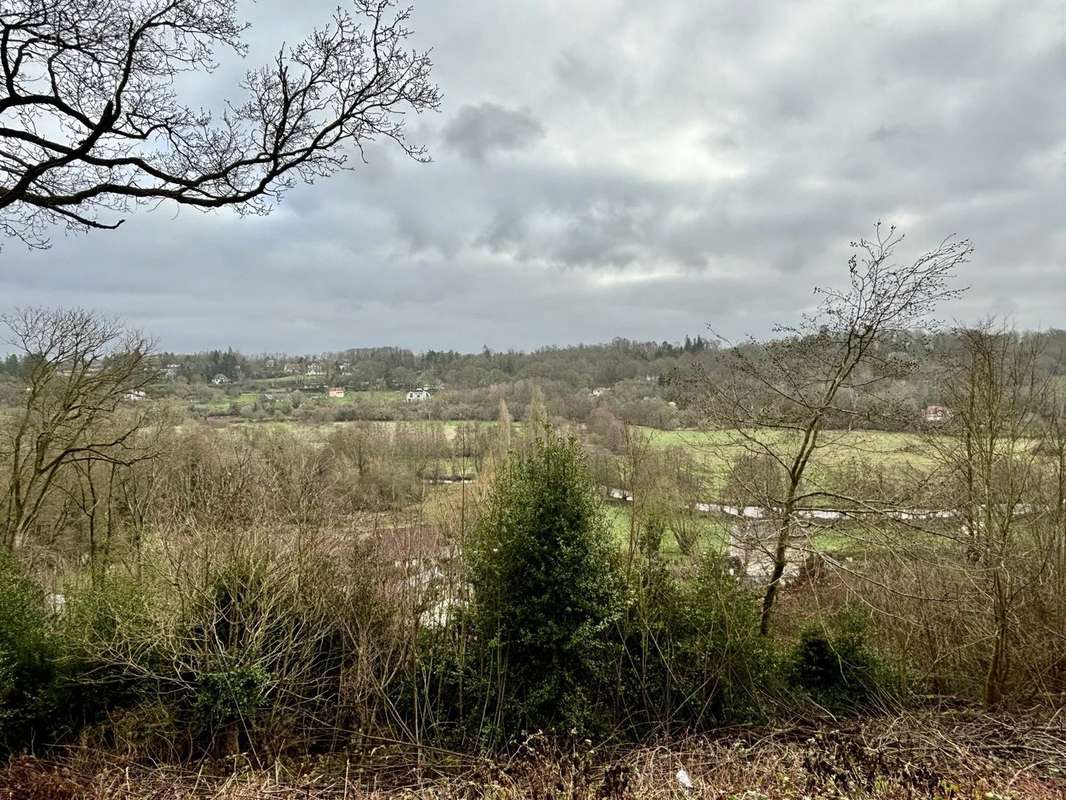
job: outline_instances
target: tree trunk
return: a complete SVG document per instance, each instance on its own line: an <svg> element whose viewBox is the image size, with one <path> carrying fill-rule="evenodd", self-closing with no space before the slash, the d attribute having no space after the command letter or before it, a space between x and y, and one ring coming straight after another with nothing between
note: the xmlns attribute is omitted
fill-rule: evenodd
<svg viewBox="0 0 1066 800"><path fill-rule="evenodd" d="M992 654L986 676L984 695L985 704L991 708L1000 704L1003 694L1003 684L1006 667L1009 627L1007 602L1000 572L997 568L993 576L993 603L995 624L996 628Z"/></svg>
<svg viewBox="0 0 1066 800"><path fill-rule="evenodd" d="M764 594L760 622L760 635L766 637L769 633L771 616L777 593L787 562L787 550L790 543L793 511L791 498L786 506L784 518L779 531L775 548L773 569Z"/></svg>

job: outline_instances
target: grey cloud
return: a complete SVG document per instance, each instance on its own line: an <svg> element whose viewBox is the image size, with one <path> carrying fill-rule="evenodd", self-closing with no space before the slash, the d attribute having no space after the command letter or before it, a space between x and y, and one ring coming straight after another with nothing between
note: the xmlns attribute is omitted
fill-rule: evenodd
<svg viewBox="0 0 1066 800"><path fill-rule="evenodd" d="M910 132L908 127L900 124L881 124L868 135L871 142L885 142L900 137L905 136Z"/></svg>
<svg viewBox="0 0 1066 800"><path fill-rule="evenodd" d="M305 350L390 343L418 348L500 348L630 337L674 340L711 324L728 337L768 332L773 321L790 321L811 302L811 288L845 278L847 241L870 232L875 219L899 223L909 236L899 256L908 259L951 232L974 238L978 253L962 279L971 292L941 314L950 320L1010 312L1019 325L1064 325L1066 237L1063 233L1066 82L1062 80L1061 33L1052 36L1059 0L1037 0L1022 7L999 0L975 3L964 16L953 2L862 8L844 0L807 7L781 0L745 5L725 0L682 0L661 6L618 0L564 4L505 4L489 0L417 2L414 24L423 43L432 45L446 104L442 117L425 120L414 139L437 142L430 165L413 164L384 141L367 149L369 164L291 192L274 215L261 219L160 209L135 215L118 231L56 241L49 253L29 253L8 242L0 253L0 294L4 305L39 303L93 306L131 319L173 350L212 347ZM256 39L267 48L327 17L335 0L309 0L303 4L253 4ZM721 174L701 171L707 159L724 168ZM538 158L504 157L534 148Z"/></svg>
<svg viewBox="0 0 1066 800"><path fill-rule="evenodd" d="M560 53L553 64L553 74L565 91L576 94L588 103L612 110L636 91L635 80L631 73L617 68L618 53L595 51L584 45L581 50L568 49Z"/></svg>
<svg viewBox="0 0 1066 800"><path fill-rule="evenodd" d="M569 50L560 54L554 65L554 71L558 79L565 85L591 97L603 97L613 82L611 73L600 64L593 63L576 51Z"/></svg>
<svg viewBox="0 0 1066 800"><path fill-rule="evenodd" d="M528 109L509 109L494 103L485 102L478 105L464 105L444 129L444 140L451 148L472 161L482 161L493 152L525 149L544 136L544 128L538 120L534 118Z"/></svg>

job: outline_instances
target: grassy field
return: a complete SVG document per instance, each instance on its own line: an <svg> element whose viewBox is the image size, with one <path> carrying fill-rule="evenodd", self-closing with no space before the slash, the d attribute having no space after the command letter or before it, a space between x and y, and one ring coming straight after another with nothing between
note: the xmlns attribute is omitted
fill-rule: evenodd
<svg viewBox="0 0 1066 800"><path fill-rule="evenodd" d="M813 482L819 482L834 470L846 467L853 463L859 466L870 465L898 472L910 470L925 472L933 465L933 458L928 454L929 444L916 434L875 431L824 431L820 438L820 445L813 457L808 474ZM666 431L649 428L641 428L655 447L680 447L692 458L708 479L711 493L717 493L724 485L730 463L745 452L741 433L729 430L715 431L684 430ZM792 453L798 443L798 438L785 432L772 432L759 437L780 454Z"/></svg>
<svg viewBox="0 0 1066 800"><path fill-rule="evenodd" d="M271 428L305 433L312 438L327 436L333 431L356 423L350 422L332 422L312 423L283 419L270 419L261 421L234 421L232 427L239 429L244 428ZM399 421L368 421L368 423L389 431L401 426L417 428L427 427L440 429L447 441L454 441L465 426L485 427L495 425L488 422L445 420L401 420Z"/></svg>
<svg viewBox="0 0 1066 800"><path fill-rule="evenodd" d="M827 484L835 473L874 468L897 474L927 472L933 465L929 442L916 434L875 431L823 431L807 473L808 484ZM705 478L705 492L709 498L719 497L725 485L730 464L746 451L739 431L663 430L652 428L639 428L650 440L653 446L663 448L680 448ZM380 408L403 404L402 391L348 391L344 398L331 398L324 394L304 393L303 408ZM233 406L251 406L262 400L262 392L243 392L239 395L195 404L196 409L210 413L225 413ZM428 424L441 426L447 439L454 440L463 425L492 426L496 423L447 420L406 423L383 422L379 425ZM798 435L787 432L771 432L760 437L785 457L798 445ZM277 421L251 423L304 427L307 423ZM341 422L315 424L316 429L328 430ZM521 425L516 423L514 434L520 435ZM279 402L288 395L280 392L276 397Z"/></svg>
<svg viewBox="0 0 1066 800"><path fill-rule="evenodd" d="M196 409L215 413L228 411L232 405L251 406L260 403L270 406L270 401L263 402L264 394L271 394L277 403L291 398L292 393L299 391L302 396L302 403L311 406L323 406L337 408L352 406L374 407L393 406L403 403L404 393L400 391L370 390L366 391L347 391L344 397L330 397L324 393L301 390L298 384L293 383L291 388L284 385L272 391L280 381L275 380L258 391L243 391L236 395L213 399L195 399L190 404Z"/></svg>
<svg viewBox="0 0 1066 800"><path fill-rule="evenodd" d="M869 550L872 543L880 540L853 522L850 526L840 525L819 529L812 532L808 547L827 553L842 553L854 550ZM699 517L700 530L697 547L700 553L726 553L730 538L730 529L732 522L729 518L715 514L706 514ZM611 532L619 547L623 549L627 546L630 534L631 508L618 502L611 502L606 505L606 513ZM660 551L666 559L680 559L682 555L675 538L668 531L663 538Z"/></svg>
<svg viewBox="0 0 1066 800"><path fill-rule="evenodd" d="M926 472L935 464L928 452L930 442L915 434L874 431L825 431L821 439L823 445L816 452L808 471L808 483L823 484L834 473L876 468L899 474L909 471ZM640 428L655 448L680 448L706 478L703 499L712 500L720 496L732 461L745 452L736 431L662 430L650 428ZM372 423L391 430L399 426L433 427L441 430L448 441L455 441L464 428L493 429L497 423L482 421L436 420L382 421ZM287 420L249 421L233 421L236 427L253 427L268 426L305 433L315 438L328 436L334 429L353 423L343 422L305 423ZM782 433L767 440L784 455L795 443ZM337 405L347 402L347 398L315 398L320 403L328 401ZM521 436L522 423L514 423L513 436ZM257 396L244 393L236 401L243 403Z"/></svg>
<svg viewBox="0 0 1066 800"><path fill-rule="evenodd" d="M700 552L714 552L725 553L729 539L728 524L712 515L707 515L699 519L700 531L697 547ZM630 508L619 503L609 503L606 507L606 513L610 529L620 548L626 548L630 536L631 514ZM668 559L680 558L682 554L674 537L667 532L663 538L660 552Z"/></svg>
<svg viewBox="0 0 1066 800"><path fill-rule="evenodd" d="M338 407L356 405L396 405L404 402L405 393L400 391L372 390L364 391L347 391L344 397L337 398L326 395L305 394L305 402L323 403L329 405Z"/></svg>

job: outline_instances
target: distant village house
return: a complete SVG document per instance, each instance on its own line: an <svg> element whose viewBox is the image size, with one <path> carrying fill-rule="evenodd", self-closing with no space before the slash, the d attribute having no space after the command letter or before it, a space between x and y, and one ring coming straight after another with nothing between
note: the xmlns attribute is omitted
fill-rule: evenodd
<svg viewBox="0 0 1066 800"><path fill-rule="evenodd" d="M220 386L229 383L229 378L223 374L219 373L214 376L211 380L211 383L216 386Z"/></svg>
<svg viewBox="0 0 1066 800"><path fill-rule="evenodd" d="M327 393L329 398L344 398L346 393L344 388L338 387L330 387Z"/></svg>
<svg viewBox="0 0 1066 800"><path fill-rule="evenodd" d="M428 388L421 387L407 393L405 401L408 403L425 401L430 398L431 394Z"/></svg>

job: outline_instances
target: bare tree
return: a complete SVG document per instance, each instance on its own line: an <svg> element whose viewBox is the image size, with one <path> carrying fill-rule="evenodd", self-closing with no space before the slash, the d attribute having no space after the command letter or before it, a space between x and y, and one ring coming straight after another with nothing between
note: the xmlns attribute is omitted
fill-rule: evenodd
<svg viewBox="0 0 1066 800"><path fill-rule="evenodd" d="M0 319L9 332L9 341L25 355L25 394L20 406L0 429L0 461L10 474L0 510L0 540L7 549L20 548L62 476L79 463L85 471L91 462L128 465L146 456L135 437L148 424L148 405L136 401L154 376L150 366L150 342L116 322L81 310L26 309Z"/></svg>
<svg viewBox="0 0 1066 800"><path fill-rule="evenodd" d="M545 427L549 424L549 417L543 392L539 385L535 384L532 389L526 423L526 429L527 443L531 443L544 434Z"/></svg>
<svg viewBox="0 0 1066 800"><path fill-rule="evenodd" d="M698 555L699 538L706 522L699 506L705 495L705 479L700 468L685 448L679 446L666 449L663 453L664 468L667 474L667 493L669 513L666 519L667 528L672 533L681 553L690 558Z"/></svg>
<svg viewBox="0 0 1066 800"><path fill-rule="evenodd" d="M1046 393L1039 451L1049 462L1049 476L1044 482L1043 503L1047 512L1047 524L1045 532L1049 540L1047 546L1053 557L1053 574L1057 580L1052 589L1057 597L1066 598L1066 389L1061 382L1051 384Z"/></svg>
<svg viewBox="0 0 1066 800"><path fill-rule="evenodd" d="M355 0L353 13L338 9L331 22L294 47L282 46L271 65L248 72L241 86L246 98L228 104L220 116L182 104L174 85L181 73L214 71L216 50L247 51L241 37L246 27L235 15L235 0L4 0L0 16L0 231L34 246L47 246L46 227L60 222L75 230L118 227L122 214L139 204L170 201L203 209L231 206L242 213L266 213L298 179L310 182L347 166L346 145L362 150L373 139L389 138L411 157L426 161L426 150L407 141L404 114L439 108L440 92L430 79L429 53L408 49L410 8L395 10L393 0Z"/></svg>
<svg viewBox="0 0 1066 800"><path fill-rule="evenodd" d="M497 429L497 440L495 447L497 458L502 462L507 456L511 447L512 419L505 398L501 395L499 403Z"/></svg>
<svg viewBox="0 0 1066 800"><path fill-rule="evenodd" d="M647 528L657 528L659 524L656 513L656 502L659 498L658 484L662 483L662 476L657 464L651 436L644 430L628 424L623 424L624 449L617 461L623 495L628 501L628 531L625 566L627 580L631 578L636 557L644 549ZM659 545L657 541L653 549L658 553Z"/></svg>
<svg viewBox="0 0 1066 800"><path fill-rule="evenodd" d="M741 454L767 458L779 466L784 475L781 496L769 499L774 526L773 565L764 594L760 627L763 634L768 634L774 602L786 567L791 544L802 521L803 507L830 493L826 489L805 485L812 460L819 449L844 446L843 434L826 430L828 420L846 419L845 429L858 414L852 397L873 394L886 379L904 376L915 367L910 360L896 356L888 345L891 334L930 324L930 316L938 304L961 293L950 285L956 270L973 252L969 241L949 237L909 265L896 264L893 253L903 238L893 227L885 231L879 222L873 239L851 243L855 253L848 261L849 283L844 289L814 289L822 299L816 314L806 315L796 327L778 326L777 338L763 343L751 338L723 354L729 379L716 381L697 369L691 386L708 425L721 431L719 445L732 459Z"/></svg>
<svg viewBox="0 0 1066 800"><path fill-rule="evenodd" d="M993 706L1001 701L1010 669L1011 643L1016 637L1016 608L1021 598L1029 596L1053 559L1057 541L1037 535L1047 522L1056 520L1055 509L1041 505L1041 485L1050 465L1037 444L1052 385L1049 376L1039 369L1040 337L1023 338L987 323L978 327L959 331L961 350L952 355L940 390L952 415L942 434L929 439L930 450L943 470L946 493L959 524L957 538L971 568L967 571L978 599L971 613L990 622L985 638L990 642L984 690L985 703Z"/></svg>

